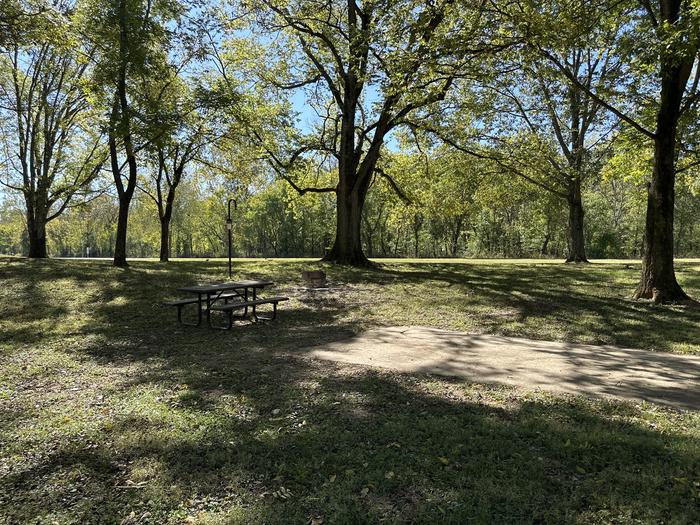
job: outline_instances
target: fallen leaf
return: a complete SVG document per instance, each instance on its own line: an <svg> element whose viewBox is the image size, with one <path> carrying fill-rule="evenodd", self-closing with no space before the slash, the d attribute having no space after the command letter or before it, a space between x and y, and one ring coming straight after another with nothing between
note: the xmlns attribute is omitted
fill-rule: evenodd
<svg viewBox="0 0 700 525"><path fill-rule="evenodd" d="M282 486L279 490L273 492L273 496L279 499L287 500L287 499L291 498L292 494L292 491Z"/></svg>

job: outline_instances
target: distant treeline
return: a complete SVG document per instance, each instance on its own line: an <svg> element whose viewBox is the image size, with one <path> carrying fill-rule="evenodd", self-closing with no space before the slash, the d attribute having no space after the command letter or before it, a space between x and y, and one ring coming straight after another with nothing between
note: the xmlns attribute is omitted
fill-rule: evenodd
<svg viewBox="0 0 700 525"><path fill-rule="evenodd" d="M410 192L410 163L402 163L403 172L394 175L408 189L409 202L399 199L383 179L377 179L364 209L362 229L363 247L369 257L536 257L565 258L567 254L567 204L517 177L484 175L478 164L457 158L455 171L439 176L439 182L417 192ZM271 179L239 199L237 209L233 210L233 255L245 257L322 257L332 244L335 227L335 197L328 193L299 195L284 181ZM592 178L583 196L588 205L585 233L589 256L595 258L636 258L641 256L644 227L644 188L617 176ZM200 177L184 183L175 202L170 231L171 257L219 257L227 254L226 215L227 196L223 188L211 193ZM66 212L50 224L47 232L49 255L76 257L112 257L118 209L116 198L103 195L83 206ZM156 207L145 195L137 193L130 214L128 253L133 257L158 257L160 248L160 228ZM677 256L700 256L700 198L686 188L678 194L676 204L675 241ZM0 214L0 252L6 254L28 254L28 238L24 216L20 209L6 202Z"/></svg>

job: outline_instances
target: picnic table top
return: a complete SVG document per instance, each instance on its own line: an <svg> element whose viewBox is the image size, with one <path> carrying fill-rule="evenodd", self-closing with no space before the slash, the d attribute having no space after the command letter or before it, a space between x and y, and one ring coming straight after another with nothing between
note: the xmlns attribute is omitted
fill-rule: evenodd
<svg viewBox="0 0 700 525"><path fill-rule="evenodd" d="M242 280L242 281L219 283L215 283L195 285L179 288L178 291L201 294L204 293L213 293L221 291L242 289L249 288L262 288L274 284L272 281L248 280Z"/></svg>

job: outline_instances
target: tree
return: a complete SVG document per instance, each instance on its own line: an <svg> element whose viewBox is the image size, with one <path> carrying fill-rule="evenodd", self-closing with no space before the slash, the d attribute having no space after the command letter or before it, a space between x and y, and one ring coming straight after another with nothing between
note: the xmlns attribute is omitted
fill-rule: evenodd
<svg viewBox="0 0 700 525"><path fill-rule="evenodd" d="M153 201L157 207L160 226L160 251L159 258L161 262L168 262L170 255L170 227L174 206L176 191L182 180L186 166L195 157L196 143L190 140L183 144L176 143L169 141L158 141L154 147L156 160L155 159L156 168L152 178L152 185L155 190L155 194L148 189L141 188Z"/></svg>
<svg viewBox="0 0 700 525"><path fill-rule="evenodd" d="M498 62L505 64L505 73L497 75L490 75L477 82L461 82L453 92L451 102L458 110L446 116L438 115L434 122L424 128L461 150L494 161L502 172L518 176L564 201L570 211L567 227L568 247L567 262L587 262L584 229L584 209L582 187L590 175L599 171L610 145L608 138L616 125L616 118L603 110L597 101L575 86L546 59L526 45L519 45L499 55ZM582 9L564 9L555 2L553 7L549 4L539 7L538 15L551 23L547 28L547 45L561 56L568 75L601 94L606 93L619 82L621 65L614 48L615 41L625 26L625 10L598 20L596 25L582 35L578 22Z"/></svg>
<svg viewBox="0 0 700 525"><path fill-rule="evenodd" d="M165 27L168 23L177 21L182 9L180 3L163 0L86 0L83 10L85 31L97 46L95 84L96 93L106 113L110 166L119 204L113 264L122 267L127 267L127 235L129 208L137 185L138 167L137 155L162 131L147 128L149 120L143 113L147 106L144 101L144 94L153 87L149 83L158 83L160 79L169 78L167 67L168 38L172 33Z"/></svg>
<svg viewBox="0 0 700 525"><path fill-rule="evenodd" d="M336 194L336 228L334 244L324 260L351 265L369 265L361 243L361 218L368 191L385 143L393 130L406 125L408 118L443 101L457 76L478 68L480 57L491 54L510 45L510 41L501 41L485 2L444 0L428 3L412 0L364 2L297 0L291 2L261 0L258 21L260 26L277 37L269 47L268 55L274 53L283 67L262 74L269 85L280 90L302 90L309 106L319 115L320 124L308 133L298 133L298 145L286 158L272 147L266 147L276 169L299 193L332 192ZM312 162L337 171L337 184L325 187L306 185L295 177L295 164Z"/></svg>
<svg viewBox="0 0 700 525"><path fill-rule="evenodd" d="M55 8L46 0L0 0L0 49L20 43L26 44L30 43L48 29L63 16L63 5L60 1Z"/></svg>
<svg viewBox="0 0 700 525"><path fill-rule="evenodd" d="M495 87L501 102L501 114L506 116L502 129L508 129L510 123L524 135L511 136L512 140L502 140L508 136L499 135L494 146L495 157L500 165L565 201L568 208L567 236L568 244L567 262L588 262L585 244L582 187L589 175L599 171L606 154L605 140L615 125L601 109L601 105L541 62L536 61ZM603 39L588 36L585 46L569 46L565 65L569 75L600 93L605 92L615 83L619 66ZM532 162L533 153L543 156L545 163ZM606 29L608 34L615 35L617 28Z"/></svg>
<svg viewBox="0 0 700 525"><path fill-rule="evenodd" d="M648 80L647 88L641 91L628 88L630 83L622 81L620 85L628 93L618 93L623 103L618 103L615 97L597 91L572 75L567 65L567 59L548 45L548 40L559 29L543 21L542 12L528 7L512 18L519 31L525 30L531 47L550 62L566 79L654 145L653 169L647 192L647 208L641 278L634 295L661 303L683 301L689 299L677 282L674 269L674 215L676 164L688 151L679 141L679 124L700 99L700 9L695 1L671 0L637 0L624 4L630 11L630 20L617 42L616 50L627 62L625 69L629 76ZM585 35L606 15L618 12L619 2L604 3L602 7L592 2L576 3L575 7L566 2L561 2L559 8L580 9L580 32ZM637 106L641 109L634 111L625 107L624 100L631 109Z"/></svg>
<svg viewBox="0 0 700 525"><path fill-rule="evenodd" d="M149 179L140 185L141 190L156 204L161 229L160 242L160 262L167 262L170 256L170 228L177 188L180 184L187 168L197 159L205 148L219 138L220 134L213 129L216 119L216 105L209 102L197 100L193 91L184 79L178 78L178 73L182 68L171 68L171 77L166 83L167 89L159 89L149 104L153 111L153 117L149 125L150 129L158 130L157 136L152 140L147 149L151 157L151 164L155 166Z"/></svg>
<svg viewBox="0 0 700 525"><path fill-rule="evenodd" d="M0 111L2 130L2 141L7 157L4 167L5 177L0 183L23 196L29 244L29 256L35 258L47 258L46 226L69 207L82 201L91 191L91 184L98 174L105 155L100 145L101 137L93 132L88 121L89 105L82 86L88 71L88 64L81 52L91 53L82 49L71 29L72 1L57 4L50 20L45 20L44 31L34 31L31 39L7 43L0 57L0 72L2 88L0 92Z"/></svg>
<svg viewBox="0 0 700 525"><path fill-rule="evenodd" d="M682 115L697 101L700 75L700 9L696 3L679 0L659 0L656 12L648 2L642 2L647 12L645 21L652 26L658 38L659 50L658 72L660 84L655 133L647 132L654 142L654 169L648 189L647 213L645 231L645 246L640 283L635 293L636 298L651 298L655 302L666 302L689 299L676 280L674 268L674 214L678 127ZM689 78L695 68L695 79L689 86Z"/></svg>
<svg viewBox="0 0 700 525"><path fill-rule="evenodd" d="M457 257L463 244L462 240L469 227L478 205L475 201L477 190L484 177L482 173L485 163L474 157L448 149L443 146L426 151L421 150L418 154L390 154L380 169L389 173L391 177L402 189L401 197L404 205L401 211L402 220L406 225L412 239L413 255L418 257L420 252L420 233L425 223L429 221L433 235L440 231L446 254L451 257Z"/></svg>

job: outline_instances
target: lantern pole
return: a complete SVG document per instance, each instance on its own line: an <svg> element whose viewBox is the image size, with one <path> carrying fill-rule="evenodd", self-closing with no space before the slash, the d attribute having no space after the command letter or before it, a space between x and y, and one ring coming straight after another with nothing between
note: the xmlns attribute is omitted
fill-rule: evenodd
<svg viewBox="0 0 700 525"><path fill-rule="evenodd" d="M228 236L228 274L230 279L232 276L232 226L231 207L231 203L235 204L234 205L234 209L237 209L237 203L235 199L228 199L227 205L228 211L226 225Z"/></svg>

